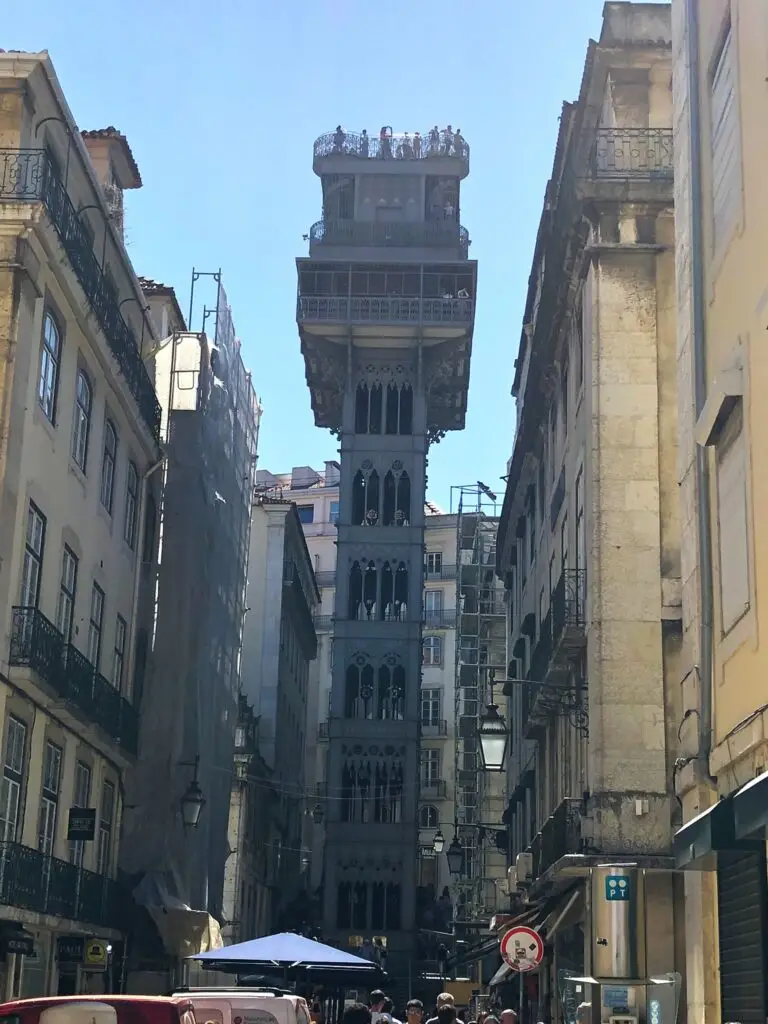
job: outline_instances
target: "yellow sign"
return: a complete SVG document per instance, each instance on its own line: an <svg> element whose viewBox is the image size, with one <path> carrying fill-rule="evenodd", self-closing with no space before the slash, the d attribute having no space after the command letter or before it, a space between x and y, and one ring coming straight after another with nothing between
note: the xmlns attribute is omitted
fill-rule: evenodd
<svg viewBox="0 0 768 1024"><path fill-rule="evenodd" d="M86 942L84 953L84 965L92 969L106 969L108 957L107 944L97 939L91 939Z"/></svg>

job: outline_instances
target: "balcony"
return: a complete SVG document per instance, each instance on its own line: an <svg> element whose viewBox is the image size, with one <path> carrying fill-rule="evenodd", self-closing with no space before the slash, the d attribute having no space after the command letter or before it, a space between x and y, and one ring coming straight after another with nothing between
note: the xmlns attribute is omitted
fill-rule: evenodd
<svg viewBox="0 0 768 1024"><path fill-rule="evenodd" d="M420 784L419 797L423 800L431 800L444 799L446 795L446 784L444 780L438 779L427 780L421 779Z"/></svg>
<svg viewBox="0 0 768 1024"><path fill-rule="evenodd" d="M531 851L533 855L533 874L536 878L544 873L566 855L582 853L583 849L581 834L581 825L583 813L583 801L576 798L565 798L557 807L547 820L531 844Z"/></svg>
<svg viewBox="0 0 768 1024"><path fill-rule="evenodd" d="M333 131L326 133L315 140L313 148L313 166L316 172L320 172L324 158L350 157L360 160L386 160L405 165L417 164L421 161L435 161L446 160L460 163L459 175L464 176L469 172L469 146L461 135L457 144L455 135L447 135L444 131L433 135L429 132L398 133L382 139L358 133Z"/></svg>
<svg viewBox="0 0 768 1024"><path fill-rule="evenodd" d="M135 709L94 667L72 644L67 644L64 637L38 609L31 607L14 607L13 612L9 659L9 666L29 668L61 697L82 712L90 722L99 726L128 753L136 755L138 747L138 717Z"/></svg>
<svg viewBox="0 0 768 1024"><path fill-rule="evenodd" d="M388 297L300 296L298 301L297 316L299 323L319 322L355 325L382 324L424 326L458 325L468 327L473 321L473 299L457 298L408 298Z"/></svg>
<svg viewBox="0 0 768 1024"><path fill-rule="evenodd" d="M428 718L430 719L422 719L421 726L421 733L423 738L431 738L446 737L448 732L447 721L443 719Z"/></svg>
<svg viewBox="0 0 768 1024"><path fill-rule="evenodd" d="M424 572L425 581L448 580L456 579L456 565L447 565L441 564L440 566L431 568L425 567Z"/></svg>
<svg viewBox="0 0 768 1024"><path fill-rule="evenodd" d="M423 622L424 628L433 630L448 629L454 629L456 626L456 610L453 608L443 608L441 609L431 609L423 611Z"/></svg>
<svg viewBox="0 0 768 1024"><path fill-rule="evenodd" d="M597 179L671 179L673 175L673 138L672 129L658 128L604 128L598 130L593 159L593 173Z"/></svg>
<svg viewBox="0 0 768 1024"><path fill-rule="evenodd" d="M161 410L150 378L144 365L136 338L120 312L118 296L114 285L98 262L86 230L61 180L44 149L0 150L0 202L42 202L51 220L74 273L101 328L128 388L136 402L141 416L155 440L159 442Z"/></svg>
<svg viewBox="0 0 768 1024"><path fill-rule="evenodd" d="M548 722L552 710L553 696L550 690L534 684L546 682L549 670L552 652L552 614L550 609L539 627L539 635L532 652L527 679L530 684L523 689L523 731L526 739L536 739Z"/></svg>
<svg viewBox="0 0 768 1024"><path fill-rule="evenodd" d="M468 230L454 221L446 220L425 221L408 223L401 222L385 223L373 221L357 221L346 218L315 222L310 230L310 253L315 247L344 245L398 247L459 248L465 256L469 248Z"/></svg>
<svg viewBox="0 0 768 1024"><path fill-rule="evenodd" d="M568 662L582 651L586 644L586 620L585 615L586 593L586 575L584 569L564 569L553 591L551 608L552 622L552 658L555 669L566 667Z"/></svg>
<svg viewBox="0 0 768 1024"><path fill-rule="evenodd" d="M336 574L335 570L330 571L323 571L315 572L315 580L319 588L335 588Z"/></svg>
<svg viewBox="0 0 768 1024"><path fill-rule="evenodd" d="M317 634L324 633L333 632L333 626L334 616L330 615L316 615L314 619L315 630Z"/></svg>
<svg viewBox="0 0 768 1024"><path fill-rule="evenodd" d="M18 843L6 842L0 844L0 904L106 928L121 928L121 902L119 885L113 880Z"/></svg>

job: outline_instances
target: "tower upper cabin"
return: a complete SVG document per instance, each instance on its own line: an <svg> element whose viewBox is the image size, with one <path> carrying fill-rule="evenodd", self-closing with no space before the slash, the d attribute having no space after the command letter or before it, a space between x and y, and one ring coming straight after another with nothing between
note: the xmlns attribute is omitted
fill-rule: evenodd
<svg viewBox="0 0 768 1024"><path fill-rule="evenodd" d="M429 132L394 132L387 125L371 138L364 129L361 133L346 132L341 126L314 141L313 166L322 183L323 203L322 218L310 230L310 256L324 258L382 259L381 247L387 247L390 258L466 260L470 238L460 221L460 182L469 172L469 148L460 130L432 128Z"/></svg>

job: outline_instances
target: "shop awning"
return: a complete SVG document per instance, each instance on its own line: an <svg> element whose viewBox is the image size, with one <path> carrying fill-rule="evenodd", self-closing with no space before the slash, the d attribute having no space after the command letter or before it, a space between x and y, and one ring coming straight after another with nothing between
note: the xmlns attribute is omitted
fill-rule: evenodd
<svg viewBox="0 0 768 1024"><path fill-rule="evenodd" d="M706 868L712 866L707 863L707 858L713 853L737 848L734 827L733 800L729 797L721 800L686 823L678 830L673 838L673 851L677 868Z"/></svg>
<svg viewBox="0 0 768 1024"><path fill-rule="evenodd" d="M763 831L768 827L768 772L764 772L741 788L733 797L733 812L735 837L741 840L752 838L764 839Z"/></svg>

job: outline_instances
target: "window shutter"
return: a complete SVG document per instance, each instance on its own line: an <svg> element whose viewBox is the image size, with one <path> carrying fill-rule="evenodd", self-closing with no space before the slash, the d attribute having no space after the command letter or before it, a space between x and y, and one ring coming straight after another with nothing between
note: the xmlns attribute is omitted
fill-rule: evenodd
<svg viewBox="0 0 768 1024"><path fill-rule="evenodd" d="M723 632L727 632L750 606L746 469L747 463L741 403L729 417L717 448L717 485L721 608Z"/></svg>
<svg viewBox="0 0 768 1024"><path fill-rule="evenodd" d="M735 44L730 26L712 77L710 102L711 116L713 225L715 251L727 242L737 219L740 202L741 174L740 163L740 146L736 89Z"/></svg>

